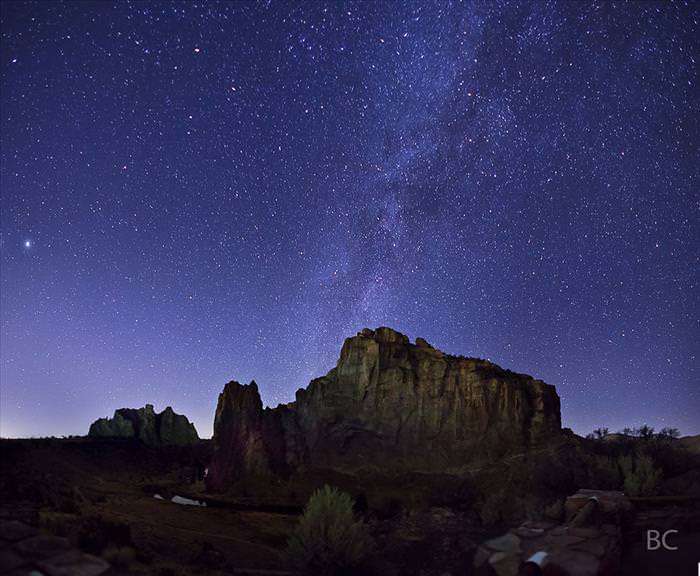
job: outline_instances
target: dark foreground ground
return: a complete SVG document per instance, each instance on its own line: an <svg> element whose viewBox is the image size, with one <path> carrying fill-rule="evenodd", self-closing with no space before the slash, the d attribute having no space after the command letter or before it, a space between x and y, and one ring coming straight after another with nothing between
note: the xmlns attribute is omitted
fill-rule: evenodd
<svg viewBox="0 0 700 576"><path fill-rule="evenodd" d="M194 447L154 449L132 442L74 439L0 440L0 574L29 574L33 568L50 575L144 574L167 575L289 574L285 547L311 491L325 483L336 485L357 497L358 510L370 525L376 550L362 568L361 574L444 576L474 574L473 562L479 544L530 518L555 524L563 519L563 498L589 482L607 482L593 477L588 447L568 442L531 453L512 456L499 463L477 466L463 477L424 477L419 475L391 478L322 472L285 482L250 482L225 495L206 494L201 476L211 449L206 441ZM689 455L676 477L667 479L661 491L665 498L637 499L635 516L624 525L621 574L697 574L700 557L700 515L697 458ZM666 542L679 550L647 550L645 534L647 529L676 530ZM177 505L169 500L176 495L207 502L207 507Z"/></svg>

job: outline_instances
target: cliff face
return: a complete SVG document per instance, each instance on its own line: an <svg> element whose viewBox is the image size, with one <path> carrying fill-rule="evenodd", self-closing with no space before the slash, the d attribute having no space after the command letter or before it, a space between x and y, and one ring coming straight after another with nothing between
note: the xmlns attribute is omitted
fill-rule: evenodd
<svg viewBox="0 0 700 576"><path fill-rule="evenodd" d="M115 411L113 418L102 418L95 421L90 427L88 435L92 437L109 437L136 438L151 446L166 445L186 445L196 443L199 439L194 425L190 423L186 416L177 414L169 406L160 413L155 413L153 405L148 404L144 407L137 409L123 408Z"/></svg>
<svg viewBox="0 0 700 576"><path fill-rule="evenodd" d="M256 382L244 387L236 382L229 382L219 396L214 423L214 437L217 448L216 457L210 464L207 479L227 479L238 471L244 471L249 475L264 475L270 473L268 453L263 434L263 409Z"/></svg>
<svg viewBox="0 0 700 576"><path fill-rule="evenodd" d="M560 403L554 387L525 375L509 372L487 361L446 355L419 338L414 345L405 336L388 328L380 328L374 331L366 329L345 341L338 363L326 376L313 380L308 387L297 392L295 403L263 410L256 384L245 386L230 381L219 398L214 438L216 450L208 478L209 488L221 491L240 474L282 474L306 468L365 469L436 472L459 469L478 459L499 457L511 450L519 450L545 440L560 431Z"/></svg>

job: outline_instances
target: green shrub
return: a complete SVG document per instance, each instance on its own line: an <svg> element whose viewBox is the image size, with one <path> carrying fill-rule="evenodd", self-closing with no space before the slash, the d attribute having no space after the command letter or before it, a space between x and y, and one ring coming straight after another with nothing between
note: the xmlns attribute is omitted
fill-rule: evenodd
<svg viewBox="0 0 700 576"><path fill-rule="evenodd" d="M632 496L649 496L657 493L661 480L662 474L660 469L655 466L654 461L650 456L644 455L638 457L631 462L631 457L623 457L624 461L624 466L621 464L624 474L624 490L627 495Z"/></svg>
<svg viewBox="0 0 700 576"><path fill-rule="evenodd" d="M362 521L355 518L353 511L353 499L347 494L327 485L312 495L308 501L299 525L289 541L287 553L290 564L304 574L327 575L337 574L346 569L360 564L371 551L372 541L367 527Z"/></svg>
<svg viewBox="0 0 700 576"><path fill-rule="evenodd" d="M634 474L635 468L635 460L633 456L629 455L623 455L618 458L618 464L622 474L623 485L626 478L630 477Z"/></svg>
<svg viewBox="0 0 700 576"><path fill-rule="evenodd" d="M623 481L620 464L615 458L603 456L596 456L592 463L592 473L591 483L594 488L606 490L617 490L621 488Z"/></svg>
<svg viewBox="0 0 700 576"><path fill-rule="evenodd" d="M504 498L502 494L498 493L493 493L486 498L481 505L479 513L482 524L488 527L494 526L501 522L501 511L504 505Z"/></svg>
<svg viewBox="0 0 700 576"><path fill-rule="evenodd" d="M517 524L526 518L533 519L539 519L542 515L542 507L538 501L531 499L527 499L517 495L513 492L505 489L489 494L482 502L479 508L479 514L482 524L487 527L495 527L501 525L506 525Z"/></svg>
<svg viewBox="0 0 700 576"><path fill-rule="evenodd" d="M652 457L656 465L661 469L664 476L668 478L681 475L691 470L695 467L695 460L690 452L681 444L671 440L658 442L647 450L647 454Z"/></svg>

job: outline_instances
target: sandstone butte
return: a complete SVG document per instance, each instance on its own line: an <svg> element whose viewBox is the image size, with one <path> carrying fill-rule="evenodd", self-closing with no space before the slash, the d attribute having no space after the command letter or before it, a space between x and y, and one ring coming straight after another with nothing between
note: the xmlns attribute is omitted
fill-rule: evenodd
<svg viewBox="0 0 700 576"><path fill-rule="evenodd" d="M447 355L420 338L413 345L406 336L383 326L375 330L366 329L345 341L336 368L296 392L296 401L273 408L264 408L255 382L245 385L230 381L219 396L214 425L214 452L207 478L208 490L223 491L241 477L282 476L314 469L332 469L351 472L423 472L428 473L459 472L480 461L494 460L512 452L521 452L546 441L561 433L560 401L554 387L532 377L505 370L486 360Z"/></svg>

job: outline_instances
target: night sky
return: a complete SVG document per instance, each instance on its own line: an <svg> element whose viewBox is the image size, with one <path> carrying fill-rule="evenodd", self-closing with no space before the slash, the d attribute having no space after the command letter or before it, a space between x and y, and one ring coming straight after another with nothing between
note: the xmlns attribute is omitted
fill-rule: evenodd
<svg viewBox="0 0 700 576"><path fill-rule="evenodd" d="M675 426L685 434L700 433L700 192L699 4L688 3L281 3L42 3L2 3L1 88L1 378L0 433L4 436L85 434L91 421L124 406L169 405L193 419L201 436L210 436L217 395L228 380L257 381L265 404L292 401L296 390L334 366L343 340L365 327L391 326L413 338L421 336L445 352L482 357L555 384L562 399L563 424L583 434L599 426Z"/></svg>

